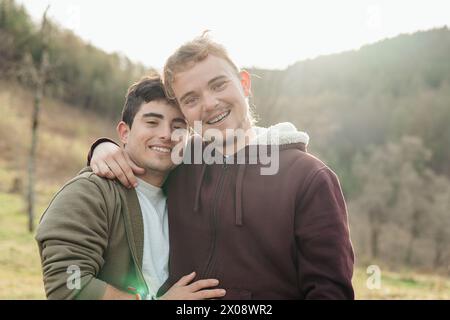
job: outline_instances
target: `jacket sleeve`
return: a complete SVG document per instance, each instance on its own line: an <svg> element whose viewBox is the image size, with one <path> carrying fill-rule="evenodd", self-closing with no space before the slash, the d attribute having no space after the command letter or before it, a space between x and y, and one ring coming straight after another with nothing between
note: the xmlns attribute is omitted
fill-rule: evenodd
<svg viewBox="0 0 450 320"><path fill-rule="evenodd" d="M116 142L108 138L104 137L96 140L91 146L87 156L87 166L90 166L90 162L95 148L102 143L106 142L110 142L115 144L119 146Z"/></svg>
<svg viewBox="0 0 450 320"><path fill-rule="evenodd" d="M297 250L298 282L304 299L354 299L354 293L351 281L353 273L354 255L349 232L347 212L344 199L338 179L330 169L325 166L313 173L297 196L297 205L295 223L295 235Z"/></svg>
<svg viewBox="0 0 450 320"><path fill-rule="evenodd" d="M45 291L49 299L101 299L104 294L107 284L96 278L104 263L103 254L108 244L108 222L106 202L103 194L97 184L87 178L79 178L67 184L53 199L42 218L36 235L42 263Z"/></svg>

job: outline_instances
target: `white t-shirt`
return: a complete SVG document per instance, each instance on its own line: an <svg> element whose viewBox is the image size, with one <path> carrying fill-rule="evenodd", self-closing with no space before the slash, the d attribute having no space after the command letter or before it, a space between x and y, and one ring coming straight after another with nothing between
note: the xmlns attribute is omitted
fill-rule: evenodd
<svg viewBox="0 0 450 320"><path fill-rule="evenodd" d="M149 289L149 296L155 296L158 290L168 277L169 242L168 225L166 196L165 197L161 188L152 185L138 178L138 185L136 190L143 217L144 234L143 264L142 269L145 280Z"/></svg>

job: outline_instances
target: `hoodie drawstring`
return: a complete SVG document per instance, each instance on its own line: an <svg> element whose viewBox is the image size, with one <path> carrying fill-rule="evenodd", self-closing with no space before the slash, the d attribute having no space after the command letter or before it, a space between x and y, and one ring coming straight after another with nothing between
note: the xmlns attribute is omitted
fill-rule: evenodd
<svg viewBox="0 0 450 320"><path fill-rule="evenodd" d="M236 206L235 221L236 225L241 226L243 225L243 211L242 207L243 181L245 170L245 164L239 164L238 166L238 170L236 182L236 195L235 193L236 201Z"/></svg>
<svg viewBox="0 0 450 320"><path fill-rule="evenodd" d="M197 188L195 196L194 211L195 212L199 211L200 195L201 189L204 178L206 171L206 164L203 164L202 167L199 182L198 180Z"/></svg>

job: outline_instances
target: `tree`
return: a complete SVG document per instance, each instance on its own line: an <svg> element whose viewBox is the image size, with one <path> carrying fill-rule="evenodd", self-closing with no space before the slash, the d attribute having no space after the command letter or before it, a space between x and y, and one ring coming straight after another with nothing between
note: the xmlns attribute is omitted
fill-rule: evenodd
<svg viewBox="0 0 450 320"><path fill-rule="evenodd" d="M411 162L403 165L398 174L399 180L399 193L398 200L393 211L395 219L394 222L407 230L409 237L404 257L404 261L405 265L413 265L414 247L417 240L422 237L428 232L430 227L429 222L430 221L431 209L434 203L433 195L436 176L430 169L425 169L418 171Z"/></svg>
<svg viewBox="0 0 450 320"><path fill-rule="evenodd" d="M362 212L358 213L367 215L371 256L375 259L379 258L379 244L383 226L389 223L397 223L408 230L411 237L406 254L406 259L410 262L414 240L419 236L423 222L428 211L424 209L430 204L427 195L419 193L426 184L423 177L424 167L431 155L429 151L422 144L420 139L413 137L405 137L397 143L389 143L383 146L370 148L368 154L356 156L353 173L357 179L360 191L357 195L355 201Z"/></svg>
<svg viewBox="0 0 450 320"><path fill-rule="evenodd" d="M36 153L38 136L39 116L43 96L44 96L47 73L49 68L48 53L48 42L49 32L47 29L47 12L49 8L47 7L43 15L41 28L40 31L40 36L42 40L42 47L41 60L39 66L35 68L33 61L28 61L29 68L32 81L35 87L34 105L32 119L31 144L29 157L28 170L29 181L28 182L28 192L27 197L28 205L29 231L33 233L34 227L35 205L35 173ZM32 60L30 56L29 56L28 60Z"/></svg>
<svg viewBox="0 0 450 320"><path fill-rule="evenodd" d="M430 228L431 230L430 235L433 240L435 252L433 262L433 266L435 269L446 266L448 267L450 263L449 258L450 249L449 245L450 241L450 181L445 177L441 176L436 178L433 185L431 186L433 191L433 204L430 209Z"/></svg>

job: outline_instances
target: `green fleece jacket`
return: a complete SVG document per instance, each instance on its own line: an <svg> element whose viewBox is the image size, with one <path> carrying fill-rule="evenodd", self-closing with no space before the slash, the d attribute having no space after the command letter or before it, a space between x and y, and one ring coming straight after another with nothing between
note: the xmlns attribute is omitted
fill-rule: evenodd
<svg viewBox="0 0 450 320"><path fill-rule="evenodd" d="M136 192L125 188L118 182L99 177L92 173L90 168L85 168L77 176L67 183L62 188L54 197L42 217L36 236L41 258L46 295L50 299L101 299L108 283L123 292L148 294L148 290L142 273L143 241L144 234L142 214ZM79 281L75 278L79 275Z"/></svg>

